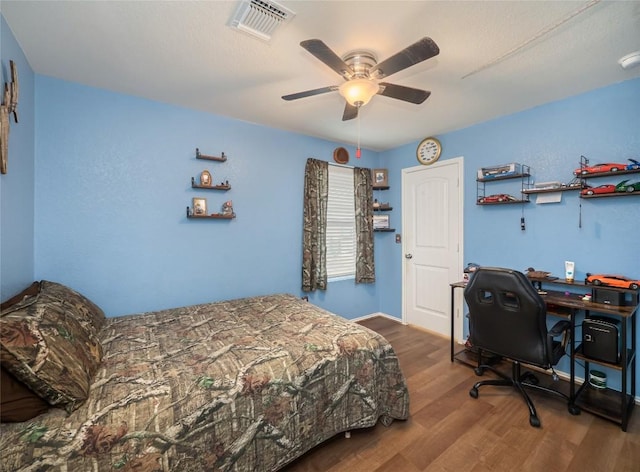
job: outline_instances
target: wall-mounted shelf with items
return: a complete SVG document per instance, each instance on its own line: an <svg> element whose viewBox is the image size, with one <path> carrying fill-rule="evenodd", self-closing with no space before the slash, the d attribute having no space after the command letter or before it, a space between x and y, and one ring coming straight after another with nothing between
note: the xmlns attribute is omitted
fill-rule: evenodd
<svg viewBox="0 0 640 472"><path fill-rule="evenodd" d="M390 186L388 184L388 173L387 169L372 169L372 174L373 190L376 191L389 190ZM374 232L395 232L395 229L390 227L390 219L389 215L374 215ZM374 199L373 209L374 213L392 211L392 207L387 203L379 203L377 199Z"/></svg>
<svg viewBox="0 0 640 472"><path fill-rule="evenodd" d="M388 204L390 203L381 203L376 200L378 199L374 200L373 209L374 212L380 212L391 211L394 209Z"/></svg>
<svg viewBox="0 0 640 472"><path fill-rule="evenodd" d="M187 218L192 219L233 219L236 217L235 213L227 214L223 214L221 213L205 215L207 214L200 215L194 214L190 207L186 207Z"/></svg>
<svg viewBox="0 0 640 472"><path fill-rule="evenodd" d="M205 155L200 153L199 148L196 148L196 159L209 160L211 161L224 162L228 159L224 152L221 153L221 156L219 156Z"/></svg>
<svg viewBox="0 0 640 472"><path fill-rule="evenodd" d="M587 184L587 180L596 178L607 177L618 177L622 175L633 174L640 174L640 162L633 159L629 159L630 163L611 163L597 164L593 166L589 166L589 161L585 156L581 156L580 167L573 172L582 183L583 187L580 197L585 199L596 198L601 198L618 197L640 195L640 179L634 182L629 179L622 180L616 184L605 184L593 187Z"/></svg>
<svg viewBox="0 0 640 472"><path fill-rule="evenodd" d="M561 183L551 183L547 186L540 185L539 187L533 186L532 187L523 189L522 193L527 195L534 194L552 193L569 191L580 190L584 187L581 181L573 181L567 184Z"/></svg>
<svg viewBox="0 0 640 472"><path fill-rule="evenodd" d="M227 191L231 189L230 185L227 181L218 185L209 185L197 184L194 177L192 177L191 180L191 187L199 189L212 190Z"/></svg>
<svg viewBox="0 0 640 472"><path fill-rule="evenodd" d="M186 206L186 215L188 219L215 219L230 220L236 217L231 199L223 203L221 213L208 213L207 208L207 202L205 198L195 197L193 200L193 207ZM206 169L200 173L200 181L196 183L196 178L191 177L191 188L196 189L223 191L227 191L231 189L228 179L215 185L211 173ZM227 162L227 157L223 151L220 156L215 156L202 154L198 148L196 148L195 158L197 159L218 162Z"/></svg>
<svg viewBox="0 0 640 472"><path fill-rule="evenodd" d="M478 169L477 180L477 186L476 205L498 205L520 203L529 203L528 195L524 193L524 189L530 186L530 167L516 162L504 165ZM520 194L520 198L505 193L486 195L486 184L500 181L518 179L521 183L518 193Z"/></svg>
<svg viewBox="0 0 640 472"><path fill-rule="evenodd" d="M640 191L627 191L623 192L617 192L601 194L581 194L580 197L585 199L596 198L620 197L640 195Z"/></svg>
<svg viewBox="0 0 640 472"><path fill-rule="evenodd" d="M389 215L373 215L373 228L374 232L393 232L396 230L390 227L390 219Z"/></svg>

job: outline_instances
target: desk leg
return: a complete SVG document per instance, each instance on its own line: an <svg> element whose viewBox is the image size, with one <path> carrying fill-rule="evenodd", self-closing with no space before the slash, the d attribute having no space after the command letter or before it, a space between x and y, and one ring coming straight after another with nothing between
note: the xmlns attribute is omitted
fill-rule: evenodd
<svg viewBox="0 0 640 472"><path fill-rule="evenodd" d="M628 420L630 409L629 405L634 399L630 398L627 391L628 387L627 382L628 382L627 371L630 367L627 363L627 319L621 319L621 362L622 368L621 377L622 375L621 384L621 404L620 408L621 414L621 428L625 433L627 430Z"/></svg>
<svg viewBox="0 0 640 472"><path fill-rule="evenodd" d="M576 397L575 394L575 351L576 347L575 342L575 330L576 314L574 311L571 315L570 324L570 388L570 405L574 406Z"/></svg>
<svg viewBox="0 0 640 472"><path fill-rule="evenodd" d="M455 287L451 286L450 298L450 315L451 321L450 354L450 361L454 363L454 308L455 310L454 303L454 293Z"/></svg>

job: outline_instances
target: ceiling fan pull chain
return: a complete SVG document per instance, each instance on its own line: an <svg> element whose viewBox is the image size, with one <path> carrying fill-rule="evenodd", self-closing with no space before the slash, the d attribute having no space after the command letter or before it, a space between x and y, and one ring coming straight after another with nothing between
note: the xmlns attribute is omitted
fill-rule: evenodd
<svg viewBox="0 0 640 472"><path fill-rule="evenodd" d="M357 141L356 158L359 159L361 158L360 138L360 113L358 113L357 118L357 135L358 133Z"/></svg>

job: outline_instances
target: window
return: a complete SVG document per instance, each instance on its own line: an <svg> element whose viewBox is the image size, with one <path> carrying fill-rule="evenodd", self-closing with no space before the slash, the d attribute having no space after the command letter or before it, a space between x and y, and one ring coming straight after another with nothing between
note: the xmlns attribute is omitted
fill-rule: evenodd
<svg viewBox="0 0 640 472"><path fill-rule="evenodd" d="M354 169L329 165L326 237L326 254L327 278L332 279L346 277L355 277L356 267L356 250L357 246L356 235L354 185Z"/></svg>
<svg viewBox="0 0 640 472"><path fill-rule="evenodd" d="M327 261L331 260L332 267L330 274L334 281L338 278L354 278L356 284L375 282L372 178L370 169L357 167L352 169L329 166L329 162L308 158L305 168L304 191L302 266L302 291L326 290L328 278ZM331 217L330 228L331 238L327 221L329 213ZM331 180L332 192L328 191Z"/></svg>

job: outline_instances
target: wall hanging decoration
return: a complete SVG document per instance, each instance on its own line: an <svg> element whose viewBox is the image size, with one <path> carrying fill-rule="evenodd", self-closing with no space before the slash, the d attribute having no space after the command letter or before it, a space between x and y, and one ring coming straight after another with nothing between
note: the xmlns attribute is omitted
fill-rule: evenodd
<svg viewBox="0 0 640 472"><path fill-rule="evenodd" d="M206 198L197 197L192 199L192 203L193 207L186 206L186 217L189 219L214 219L231 220L236 217L231 200L224 202L219 213L208 213ZM196 177L191 177L191 187L194 189L201 189L217 191L228 191L232 188L228 179L222 180L219 184L215 184L211 172L206 169L200 173L199 182L196 182ZM227 161L227 156L223 151L220 156L202 154L197 147L195 158L198 159L223 163Z"/></svg>
<svg viewBox="0 0 640 472"><path fill-rule="evenodd" d="M347 150L343 147L336 147L333 153L333 158L336 163L344 165L348 163L349 161L349 154Z"/></svg>
<svg viewBox="0 0 640 472"><path fill-rule="evenodd" d="M10 121L10 116L13 115L15 123L18 123L17 107L18 101L19 90L17 68L13 60L10 61L11 79L11 83L5 83L2 102L0 106L0 171L3 175L7 173L8 150L8 144Z"/></svg>
<svg viewBox="0 0 640 472"><path fill-rule="evenodd" d="M390 227L390 220L389 215L374 215L373 220L373 224L374 230L385 229L389 229Z"/></svg>
<svg viewBox="0 0 640 472"><path fill-rule="evenodd" d="M212 177L209 171L205 170L201 173L200 178L200 185L203 186L208 187L212 185Z"/></svg>
<svg viewBox="0 0 640 472"><path fill-rule="evenodd" d="M228 159L224 152L222 152L220 156L207 155L203 154L199 151L199 148L196 148L196 159L210 160L213 161L224 162Z"/></svg>
<svg viewBox="0 0 640 472"><path fill-rule="evenodd" d="M373 189L380 189L389 187L388 180L388 169L372 169L373 181Z"/></svg>
<svg viewBox="0 0 640 472"><path fill-rule="evenodd" d="M205 198L193 198L193 215L198 216L203 216L207 214L207 203Z"/></svg>
<svg viewBox="0 0 640 472"><path fill-rule="evenodd" d="M235 216L235 214L233 208L233 204L231 200L230 200L223 203L221 213L222 211L222 215L227 216Z"/></svg>

